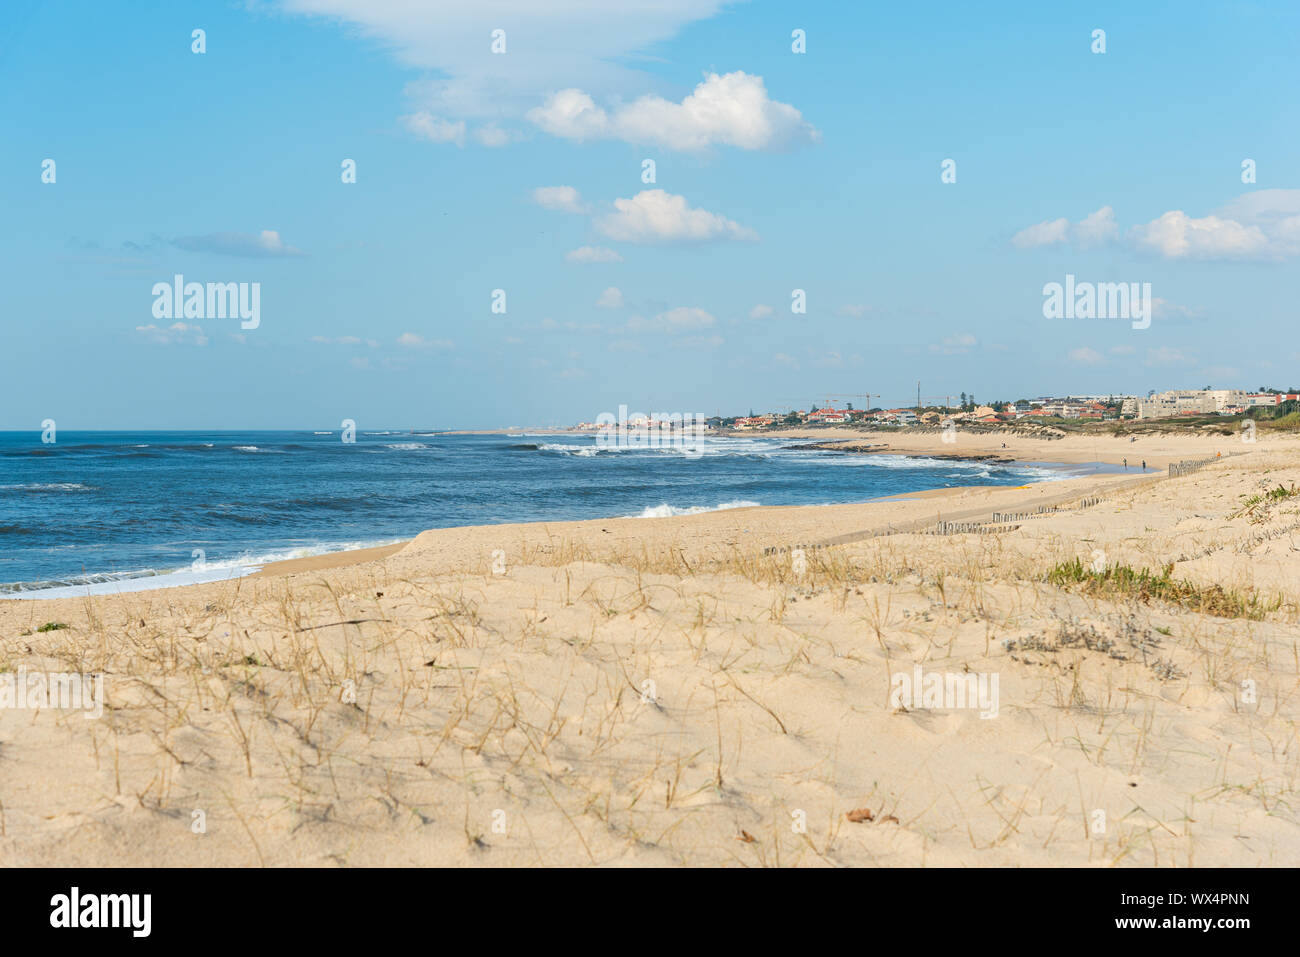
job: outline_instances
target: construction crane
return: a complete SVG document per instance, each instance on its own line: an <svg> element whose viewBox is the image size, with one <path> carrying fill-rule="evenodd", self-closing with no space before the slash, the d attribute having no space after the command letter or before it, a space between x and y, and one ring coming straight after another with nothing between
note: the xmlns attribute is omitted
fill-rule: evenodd
<svg viewBox="0 0 1300 957"><path fill-rule="evenodd" d="M822 393L827 396L826 401L827 407L833 407L832 399L865 399L866 403L863 409L868 410L872 407L871 399L881 397L880 394L830 394Z"/></svg>

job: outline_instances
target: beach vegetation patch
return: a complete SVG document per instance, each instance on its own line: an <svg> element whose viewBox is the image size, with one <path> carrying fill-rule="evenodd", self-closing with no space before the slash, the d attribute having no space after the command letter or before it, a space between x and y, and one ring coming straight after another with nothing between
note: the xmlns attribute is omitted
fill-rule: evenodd
<svg viewBox="0 0 1300 957"><path fill-rule="evenodd" d="M66 629L70 627L68 624L60 622L48 622L35 629L39 633L44 633L53 631Z"/></svg>
<svg viewBox="0 0 1300 957"><path fill-rule="evenodd" d="M1234 518L1243 516L1254 518L1261 509L1266 509L1270 504L1300 495L1300 486L1293 485L1289 487L1279 484L1277 488L1246 498L1240 509L1230 516Z"/></svg>
<svg viewBox="0 0 1300 957"><path fill-rule="evenodd" d="M1069 562L1058 563L1047 575L1047 582L1062 588L1077 588L1087 594L1109 599L1128 598L1146 603L1161 601L1215 617L1260 620L1267 614L1280 608L1280 600L1266 601L1254 592L1225 589L1220 585L1201 586L1189 581L1172 578L1173 564L1167 565L1158 573L1148 569L1136 569L1126 565L1111 565L1099 570L1077 558Z"/></svg>

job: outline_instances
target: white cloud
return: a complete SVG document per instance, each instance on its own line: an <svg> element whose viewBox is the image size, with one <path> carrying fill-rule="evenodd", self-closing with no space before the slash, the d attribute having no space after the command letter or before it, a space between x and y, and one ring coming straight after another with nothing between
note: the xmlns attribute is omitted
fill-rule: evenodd
<svg viewBox="0 0 1300 957"><path fill-rule="evenodd" d="M406 130L418 138L435 143L451 143L462 149L465 145L467 135L480 145L489 148L501 148L521 138L517 133L499 126L494 122L470 129L464 120L450 120L425 111L399 117L399 121Z"/></svg>
<svg viewBox="0 0 1300 957"><path fill-rule="evenodd" d="M863 318L867 313L871 311L871 307L865 305L851 304L846 304L839 307L835 310L835 315L840 317Z"/></svg>
<svg viewBox="0 0 1300 957"><path fill-rule="evenodd" d="M1019 248L1030 248L1069 243L1084 247L1098 246L1112 241L1118 237L1119 232L1113 207L1104 206L1072 226L1065 217L1044 221L1021 230L1012 237L1011 243Z"/></svg>
<svg viewBox="0 0 1300 957"><path fill-rule="evenodd" d="M399 117L400 121L408 131L420 138L434 143L453 143L460 147L464 145L466 130L465 121L451 121L442 119L427 112L422 111L414 114Z"/></svg>
<svg viewBox="0 0 1300 957"><path fill-rule="evenodd" d="M961 333L944 337L939 344L930 346L930 352L946 355L957 355L966 354L977 342L976 337L968 333Z"/></svg>
<svg viewBox="0 0 1300 957"><path fill-rule="evenodd" d="M559 137L576 140L613 139L683 151L700 151L719 144L750 150L772 150L818 140L820 136L795 107L769 99L762 77L738 71L723 75L710 73L680 104L649 94L607 113L583 90L568 88L551 95L543 105L528 112L528 119L544 131Z"/></svg>
<svg viewBox="0 0 1300 957"><path fill-rule="evenodd" d="M1256 226L1245 226L1238 222L1213 215L1198 219L1190 217L1181 210L1171 210L1145 225L1135 226L1130 232L1138 247L1155 252L1167 259L1251 259L1263 257L1269 253L1269 241L1263 230Z"/></svg>
<svg viewBox="0 0 1300 957"><path fill-rule="evenodd" d="M1127 241L1137 248L1170 260L1276 261L1300 255L1300 189L1268 189L1245 194L1202 217L1194 217L1179 209L1169 210L1149 222L1131 227L1126 234ZM1021 248L1072 243L1082 248L1110 243L1121 235L1113 209L1107 205L1073 226L1065 218L1045 221L1020 231L1012 239L1012 244Z"/></svg>
<svg viewBox="0 0 1300 957"><path fill-rule="evenodd" d="M691 336L685 337L677 341L677 346L681 348L710 349L714 349L720 346L724 343L724 339L720 336L715 334L710 336Z"/></svg>
<svg viewBox="0 0 1300 957"><path fill-rule="evenodd" d="M379 342L374 339L363 339L356 336L346 335L344 336L334 337L314 336L310 337L310 341L317 343L350 346L361 345L363 342L371 348L378 348Z"/></svg>
<svg viewBox="0 0 1300 957"><path fill-rule="evenodd" d="M1064 243L1068 241L1069 223L1065 218L1059 218L1054 220L1044 221L1026 228L1015 234L1012 238L1011 243L1020 248L1029 248Z"/></svg>
<svg viewBox="0 0 1300 957"><path fill-rule="evenodd" d="M188 251L252 258L295 256L303 255L301 251L284 243L278 231L272 230L262 230L256 234L227 232L177 238L172 240L172 245Z"/></svg>
<svg viewBox="0 0 1300 957"><path fill-rule="evenodd" d="M623 295L617 287L609 287L602 292L595 305L602 308L622 308L624 305Z"/></svg>
<svg viewBox="0 0 1300 957"><path fill-rule="evenodd" d="M1300 255L1300 190L1270 189L1244 194L1205 216L1196 218L1179 209L1169 210L1149 222L1130 227L1125 238L1135 247L1170 260L1209 260L1274 261ZM1065 218L1046 221L1024 229L1012 238L1012 244L1022 248L1068 243L1084 247L1110 243L1120 235L1113 209L1107 205L1072 227Z"/></svg>
<svg viewBox="0 0 1300 957"><path fill-rule="evenodd" d="M749 318L754 319L759 319L771 317L774 313L773 307L763 304L757 304L749 311Z"/></svg>
<svg viewBox="0 0 1300 957"><path fill-rule="evenodd" d="M623 257L614 250L603 247L582 246L565 254L566 261L574 263L594 263L623 262Z"/></svg>
<svg viewBox="0 0 1300 957"><path fill-rule="evenodd" d="M784 353L775 353L772 359L779 364L794 368L798 368L799 364L796 358Z"/></svg>
<svg viewBox="0 0 1300 957"><path fill-rule="evenodd" d="M516 140L516 136L509 131L501 128L494 123L476 128L471 135L480 144L489 148L501 148Z"/></svg>
<svg viewBox="0 0 1300 957"><path fill-rule="evenodd" d="M660 313L649 319L638 316L634 316L628 320L628 330L635 331L678 332L709 327L715 324L715 317L703 309L696 307L677 307Z"/></svg>
<svg viewBox="0 0 1300 957"><path fill-rule="evenodd" d="M578 0L544 4L531 0L493 0L489 3L469 3L464 0L277 0L279 8L289 13L323 18L342 24L349 35L357 35L390 54L404 67L423 72L407 89L421 108L441 117L507 120L516 117L538 102L538 91L578 87L629 100L661 81L629 65L688 24L711 17L727 5L727 0ZM506 54L491 53L493 29L505 30Z"/></svg>
<svg viewBox="0 0 1300 957"><path fill-rule="evenodd" d="M1131 355L1135 352L1135 348L1133 346L1125 345L1117 345L1109 348L1108 352L1114 355L1119 355L1124 356Z"/></svg>
<svg viewBox="0 0 1300 957"><path fill-rule="evenodd" d="M1147 350L1146 357L1144 364L1148 366L1187 364L1196 361L1181 350L1166 346Z"/></svg>
<svg viewBox="0 0 1300 957"><path fill-rule="evenodd" d="M451 340L441 339L427 339L417 333L405 332L396 338L396 343L404 348L424 349L429 348L448 349L453 348L454 344Z"/></svg>
<svg viewBox="0 0 1300 957"><path fill-rule="evenodd" d="M1267 189L1245 194L1226 204L1217 211L1219 215L1250 226L1258 226L1269 238L1279 255L1292 255L1300 253L1300 189Z"/></svg>
<svg viewBox="0 0 1300 957"><path fill-rule="evenodd" d="M642 191L630 199L619 198L614 201L615 211L598 219L595 227L611 239L630 242L644 242L703 241L715 239L757 239L754 232L716 213L690 207L684 197L654 189Z"/></svg>
<svg viewBox="0 0 1300 957"><path fill-rule="evenodd" d="M579 191L573 186L559 186L539 187L534 189L532 195L534 202L546 209L574 213L581 213L586 211L586 207L581 201Z"/></svg>
<svg viewBox="0 0 1300 957"><path fill-rule="evenodd" d="M706 311L697 307L676 307L658 315L655 319L665 321L671 328L694 328L714 325L715 317Z"/></svg>
<svg viewBox="0 0 1300 957"><path fill-rule="evenodd" d="M1072 350L1067 354L1070 361L1081 364L1090 365L1095 365L1104 361L1100 353L1089 347L1081 347Z"/></svg>
<svg viewBox="0 0 1300 957"><path fill-rule="evenodd" d="M201 346L208 346L209 339L198 325L193 325L178 321L167 327L162 327L152 324L135 327L136 331L155 343L167 345L186 344Z"/></svg>
<svg viewBox="0 0 1300 957"><path fill-rule="evenodd" d="M1090 214L1072 228L1071 235L1074 243L1084 247L1104 245L1118 238L1119 231L1113 208L1108 205Z"/></svg>
<svg viewBox="0 0 1300 957"><path fill-rule="evenodd" d="M1176 318L1197 319L1202 318L1204 314L1202 310L1175 303L1160 297L1153 297L1151 305L1153 317L1165 319Z"/></svg>
<svg viewBox="0 0 1300 957"><path fill-rule="evenodd" d="M1222 365L1214 365L1201 368L1200 373L1211 380L1236 379L1240 375L1240 371L1237 367Z"/></svg>
<svg viewBox="0 0 1300 957"><path fill-rule="evenodd" d="M529 111L528 117L532 122L553 135L580 140L605 138L608 134L609 119L605 111L597 106L591 96L577 89L565 89L552 94L543 107L536 107Z"/></svg>
<svg viewBox="0 0 1300 957"><path fill-rule="evenodd" d="M811 361L814 366L829 368L842 368L845 364L846 360L839 351L830 350L817 357ZM861 361L861 357L856 355L849 358L849 362L853 364L859 364Z"/></svg>

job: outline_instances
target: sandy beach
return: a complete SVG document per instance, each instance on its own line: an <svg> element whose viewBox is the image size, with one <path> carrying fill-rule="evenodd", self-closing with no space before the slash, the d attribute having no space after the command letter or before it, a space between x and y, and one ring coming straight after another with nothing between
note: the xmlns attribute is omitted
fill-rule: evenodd
<svg viewBox="0 0 1300 957"><path fill-rule="evenodd" d="M880 453L917 455L930 453L968 457L989 456L1024 462L1038 461L1068 464L1101 463L1121 467L1125 460L1136 471L1144 460L1150 468L1165 468L1170 463L1209 455L1239 453L1244 447L1239 434L1231 428L1203 436L1174 431L1155 431L1119 439L1045 430L1041 436L995 431L977 433L961 430L955 443L941 443L938 429L871 431L830 426L814 429L788 429L764 431L761 435L815 442L835 443L847 450L868 450Z"/></svg>
<svg viewBox="0 0 1300 957"><path fill-rule="evenodd" d="M745 508L676 517L466 527L428 531L401 545L286 562L233 582L79 599L0 602L0 672L103 674L103 715L17 707L0 709L0 861L17 865L316 866L393 865L1010 866L1294 866L1300 863L1297 793L1300 700L1300 497L1266 494L1300 484L1300 441L1269 436L1247 445L1235 436L1052 440L964 435L951 447L934 433L873 435L823 428L787 437L860 442L910 454L995 453L1026 462L1210 461L1188 476L1105 474L1019 487L966 488L853 505ZM907 681L928 675L994 693L980 703L907 694ZM1105 577L1105 569L1147 570L1165 582L1154 592ZM1075 580L1050 573L1077 561Z"/></svg>

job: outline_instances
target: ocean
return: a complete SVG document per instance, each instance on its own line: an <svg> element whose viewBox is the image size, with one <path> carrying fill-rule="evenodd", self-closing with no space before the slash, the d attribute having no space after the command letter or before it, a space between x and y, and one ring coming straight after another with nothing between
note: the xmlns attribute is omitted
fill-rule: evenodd
<svg viewBox="0 0 1300 957"><path fill-rule="evenodd" d="M132 590L239 576L273 561L396 542L433 527L630 516L649 521L666 516L745 506L852 503L924 489L974 485L1015 485L1068 477L1096 469L1035 464L998 465L890 455L859 455L795 448L796 440L753 437L708 437L683 447L600 448L591 434L469 435L391 430L357 432L354 443L343 443L339 432L59 432L55 444L42 444L39 432L0 432L0 597L43 597Z"/></svg>

